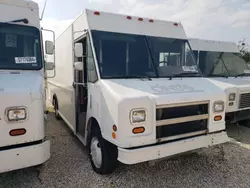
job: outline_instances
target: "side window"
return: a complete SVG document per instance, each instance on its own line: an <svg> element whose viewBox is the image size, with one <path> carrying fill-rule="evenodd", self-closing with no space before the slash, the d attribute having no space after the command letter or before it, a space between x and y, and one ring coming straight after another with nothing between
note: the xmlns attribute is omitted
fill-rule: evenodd
<svg viewBox="0 0 250 188"><path fill-rule="evenodd" d="M98 78L97 74L94 60L93 55L93 54L90 42L89 36L87 36L87 68L88 82L92 82L93 83L97 81L98 79Z"/></svg>

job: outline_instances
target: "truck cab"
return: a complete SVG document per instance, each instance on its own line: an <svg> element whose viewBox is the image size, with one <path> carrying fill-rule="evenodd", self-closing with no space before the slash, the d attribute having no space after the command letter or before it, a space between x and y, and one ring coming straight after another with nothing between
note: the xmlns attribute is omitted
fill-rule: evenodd
<svg viewBox="0 0 250 188"><path fill-rule="evenodd" d="M250 71L248 66L246 62L240 57L240 53L238 47L235 43L231 42L215 41L210 40L194 39L189 39L190 43L198 62L200 70L202 71L204 77L208 78L211 82L215 84L221 88L225 91L227 97L226 108L226 121L233 123L244 121L250 119L250 78Z"/></svg>
<svg viewBox="0 0 250 188"><path fill-rule="evenodd" d="M115 168L118 161L128 165L167 157L201 148L219 144L229 141L225 129L225 108L226 96L223 90L206 79L202 78L182 25L179 23L132 16L90 10L86 9L84 13L75 20L56 40L56 77L48 80L48 96L54 106L56 118L62 118L85 146L89 149L90 161L94 170L98 173L103 174L111 173Z"/></svg>
<svg viewBox="0 0 250 188"><path fill-rule="evenodd" d="M0 111L0 173L42 164L50 158L50 142L46 138L45 134L46 128L45 123L45 107L44 84L44 64L38 5L34 2L21 0L0 1L0 103L1 101Z"/></svg>

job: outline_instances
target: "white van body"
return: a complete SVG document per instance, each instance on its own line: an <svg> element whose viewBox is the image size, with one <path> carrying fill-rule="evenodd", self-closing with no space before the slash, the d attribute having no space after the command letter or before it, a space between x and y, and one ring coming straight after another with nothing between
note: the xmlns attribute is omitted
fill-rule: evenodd
<svg viewBox="0 0 250 188"><path fill-rule="evenodd" d="M215 70L224 69L226 73L229 71L233 72L233 69L240 74L239 76L230 74L226 77L216 76L212 76L214 77L204 75L209 80L221 88L225 91L227 97L226 110L226 120L233 123L243 120L249 120L250 118L250 74L250 70L246 63L239 55L240 53L238 47L235 43L231 42L215 41L210 40L194 39L189 39L190 44L193 50L198 58L197 59L199 66L202 70L201 66L205 64L201 59L201 53L219 54L225 53L222 56L223 61L219 62ZM206 60L209 65L208 58L209 57L207 54ZM207 71L209 68L204 68L203 72ZM235 97L230 99L230 95L234 95Z"/></svg>
<svg viewBox="0 0 250 188"><path fill-rule="evenodd" d="M132 59L128 59L132 53L135 57L145 46L143 37L148 37L154 41L154 38L173 41L188 41L182 25L177 23L117 14L85 10L57 39L55 44L56 58L56 77L48 80L48 98L54 104L56 117L61 117L82 142L82 143L90 148L91 162L94 170L99 173L110 173L113 169L113 164L117 159L121 162L127 164L133 164L162 158L204 147L220 144L228 141L224 119L225 115L224 104L226 100L225 93L218 87L202 77L137 77L122 77L104 78L104 74L108 74L114 66L119 69L115 64L108 64L112 61L126 62L126 75ZM184 110L184 115L178 114L168 119L160 119L165 110L177 112ZM192 130L193 122L205 122L204 127ZM196 111L191 115L185 114L191 107L202 108L201 112ZM137 46L138 42L133 43L137 39L143 41L143 47L136 49L133 45ZM77 55L86 47L88 51L81 56ZM150 59L147 54L136 57ZM126 40L127 44L116 42L116 40ZM106 42L115 46L104 47ZM223 119L215 121L215 115ZM162 131L171 127L175 130ZM216 113L214 108L222 108ZM92 135L100 134L97 139ZM111 55L113 50L116 58ZM105 64L111 67L105 69ZM122 75L125 70L121 69ZM96 39L100 33L100 38ZM174 128L178 126L179 130Z"/></svg>
<svg viewBox="0 0 250 188"><path fill-rule="evenodd" d="M0 110L0 173L9 171L38 165L44 163L50 156L50 142L45 139L45 113L44 78L43 58L39 16L38 4L31 1L17 0L2 0L0 3L0 78L0 99L1 103Z"/></svg>

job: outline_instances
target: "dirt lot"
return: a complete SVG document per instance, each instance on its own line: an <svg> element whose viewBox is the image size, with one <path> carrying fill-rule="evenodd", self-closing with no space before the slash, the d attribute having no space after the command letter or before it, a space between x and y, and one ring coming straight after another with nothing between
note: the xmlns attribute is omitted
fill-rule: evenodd
<svg viewBox="0 0 250 188"><path fill-rule="evenodd" d="M213 188L218 187L233 187L231 188L241 187L250 188L250 128L243 127L239 127L232 125L228 127L228 133L233 139L230 143L224 144L224 148L225 156L217 147L200 150L199 152L161 161L153 166L149 166L148 163L139 164L131 166L122 165L112 174L108 176L101 176L92 171L86 152L80 143L71 133L63 122L55 120L52 114L48 114L49 124L49 131L48 133L52 143L51 149L52 155L50 160L39 170L32 168L5 173L0 175L0 188L16 188L61 187L79 187L84 188L105 187L109 188L120 187L144 187L142 188L158 187L162 188L169 187L209 187Z"/></svg>

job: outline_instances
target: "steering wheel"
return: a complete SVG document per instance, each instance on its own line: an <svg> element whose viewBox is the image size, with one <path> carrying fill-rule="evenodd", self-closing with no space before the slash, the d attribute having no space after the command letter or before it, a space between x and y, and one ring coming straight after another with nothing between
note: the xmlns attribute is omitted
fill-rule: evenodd
<svg viewBox="0 0 250 188"><path fill-rule="evenodd" d="M159 62L159 66L160 68L160 64L163 63L163 66L168 66L168 62L166 61L161 61Z"/></svg>

